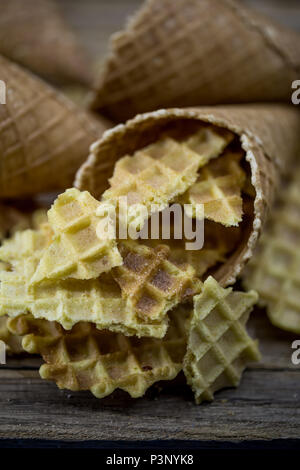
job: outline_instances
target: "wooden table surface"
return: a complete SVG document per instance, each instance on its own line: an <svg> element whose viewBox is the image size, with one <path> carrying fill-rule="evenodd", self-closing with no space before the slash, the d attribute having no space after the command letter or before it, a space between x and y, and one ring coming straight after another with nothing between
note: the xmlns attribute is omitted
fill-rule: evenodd
<svg viewBox="0 0 300 470"><path fill-rule="evenodd" d="M291 361L291 344L296 339L295 335L285 333L271 326L264 313L260 310L251 318L250 329L260 341L263 358L260 364L253 365L245 373L239 388L220 392L213 403L195 407L192 396L181 375L176 381L165 386L154 385L143 398L132 401L125 392L118 391L106 399L98 400L88 392L76 393L60 390L53 384L39 379L38 368L41 361L37 358L9 359L7 364L0 367L0 439L46 439L64 441L103 440L107 441L154 440L198 440L197 446L204 445L208 441L218 442L281 439L297 440L300 436L300 366L294 366ZM133 12L141 0L60 0L64 13L93 56L99 61L105 53L109 35L121 27L126 16ZM291 26L300 29L300 6L298 1L266 1L252 0L258 7Z"/></svg>

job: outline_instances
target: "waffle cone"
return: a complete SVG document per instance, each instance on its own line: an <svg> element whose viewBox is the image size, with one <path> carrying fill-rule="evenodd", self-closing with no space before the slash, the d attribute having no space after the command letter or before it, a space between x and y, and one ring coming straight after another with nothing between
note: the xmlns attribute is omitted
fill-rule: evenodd
<svg viewBox="0 0 300 470"><path fill-rule="evenodd" d="M137 13L122 32L115 34L112 39L110 51L92 99L92 108L101 110L104 114L115 120L122 121L134 116L138 113L151 111L160 108L255 102L290 101L292 81L298 79L300 64L300 42L298 34L275 24L266 18L234 0L148 0Z"/></svg>
<svg viewBox="0 0 300 470"><path fill-rule="evenodd" d="M86 157L90 144L102 135L103 130L109 126L105 122L94 118L86 112L79 109L51 87L13 63L0 56L1 79L6 85L6 105L0 105L0 197L15 197L71 187L74 174Z"/></svg>
<svg viewBox="0 0 300 470"><path fill-rule="evenodd" d="M244 105L203 108L178 109L162 110L138 116L124 125L120 125L105 133L102 139L91 147L91 154L86 162L77 173L75 184L78 188L89 190L95 197L99 197L107 185L107 180L112 174L115 162L126 154L130 155L135 151L154 141L161 132L169 128L176 122L180 124L187 120L196 120L213 124L229 130L238 135L251 171L251 181L256 191L254 203L254 214L245 212L244 219L246 226L242 240L231 256L220 267L213 275L224 285L233 283L247 261L251 256L280 180L281 176L299 152L299 140L298 135L300 124L300 113L290 105L265 105Z"/></svg>
<svg viewBox="0 0 300 470"><path fill-rule="evenodd" d="M0 53L29 69L35 73L52 82L62 84L78 83L84 85L90 85L92 75L90 62L73 33L63 19L57 6L50 0L11 0L7 2L1 2L0 11Z"/></svg>

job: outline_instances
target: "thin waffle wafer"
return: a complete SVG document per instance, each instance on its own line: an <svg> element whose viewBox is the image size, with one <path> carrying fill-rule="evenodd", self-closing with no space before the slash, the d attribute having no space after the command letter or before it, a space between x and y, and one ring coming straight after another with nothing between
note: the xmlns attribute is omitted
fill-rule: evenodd
<svg viewBox="0 0 300 470"><path fill-rule="evenodd" d="M193 184L181 198L181 203L186 204L185 211L189 217L196 217L196 204L204 204L204 216L208 219L222 224L226 226L236 226L241 222L243 213L243 203L241 191L246 179L245 171L240 167L240 162L244 155L242 151L238 152L225 151L219 158L210 162L205 166L199 170L197 181Z"/></svg>
<svg viewBox="0 0 300 470"><path fill-rule="evenodd" d="M10 264L12 268L7 271L0 272L0 315L8 315L14 317L29 311L35 318L44 318L48 320L60 322L66 329L70 329L75 324L81 321L89 321L97 324L97 328L106 328L129 335L161 337L165 335L168 325L168 319L166 315L160 321L141 318L131 300L122 298L121 290L110 274L104 275L97 279L83 281L72 279L61 281L46 281L40 284L32 285L30 281L35 271L44 250L51 243L52 235L51 229L47 225L43 225L39 231L28 230L23 232L18 232L11 240L7 240L0 249L0 259Z"/></svg>
<svg viewBox="0 0 300 470"><path fill-rule="evenodd" d="M58 280L70 278L77 279L90 279L97 278L101 273L110 271L114 267L123 263L115 239L106 238L100 239L97 232L101 219L96 213L100 203L87 192L81 192L73 187L59 196L48 213L49 222L55 233L52 244L44 252L36 271L31 280L32 284L40 282L46 279Z"/></svg>
<svg viewBox="0 0 300 470"><path fill-rule="evenodd" d="M179 195L183 194L197 179L197 171L211 159L217 157L224 150L232 134L221 134L208 127L204 127L184 141L177 141L170 137L163 137L156 142L135 152L133 156L126 156L117 161L110 183L111 187L102 195L102 200L114 204L120 196L126 196L129 209L129 224L133 222L140 229L143 225L145 218L134 220L137 216L130 217L130 209L132 205L141 204L146 207L149 217L154 210L152 205L157 204L158 210L162 210Z"/></svg>
<svg viewBox="0 0 300 470"><path fill-rule="evenodd" d="M280 194L280 198L271 213L271 217L267 226L263 233L255 253L243 273L243 282L247 289L252 288L258 291L260 304L267 307L267 313L272 324L284 330L300 334L300 206L300 168L293 169L293 178L290 184Z"/></svg>
<svg viewBox="0 0 300 470"><path fill-rule="evenodd" d="M210 276L205 282L202 293L194 298L194 310L190 326L187 350L184 360L184 371L188 383L194 392L196 403L199 404L203 401L212 401L215 392L225 387L238 386L242 373L249 362L259 360L260 356L256 341L252 340L247 333L245 326L252 308L258 298L257 294L253 291L247 293L233 292L231 288L224 289Z"/></svg>
<svg viewBox="0 0 300 470"><path fill-rule="evenodd" d="M0 341L4 342L6 346L6 352L9 354L19 354L23 352L22 343L22 337L10 332L7 326L8 316L4 316L0 318ZM0 261L0 272L9 270L10 268L9 264Z"/></svg>
<svg viewBox="0 0 300 470"><path fill-rule="evenodd" d="M299 34L282 27L252 10L242 3L234 0L148 0L128 23L126 29L112 37L110 52L106 60L93 97L92 107L102 112L114 120L125 121L137 114L163 108L211 105L227 103L272 102L291 101L291 83L299 78L300 56L300 45Z"/></svg>
<svg viewBox="0 0 300 470"><path fill-rule="evenodd" d="M72 185L74 175L80 165L84 162L90 145L98 138L109 125L102 120L97 119L77 107L64 96L38 78L3 57L0 57L1 78L6 86L6 104L0 106L0 139L2 143L0 150L0 198L10 198L65 189Z"/></svg>
<svg viewBox="0 0 300 470"><path fill-rule="evenodd" d="M181 302L186 301L201 290L201 283L195 278L195 271L191 266L187 265L180 267L170 261L169 257L170 251L166 245L160 245L154 248L149 247L136 241L128 241L119 242L119 247L123 260L123 265L118 267L113 270L113 276L120 286L124 297L131 300L138 316L142 318L146 321L152 320L157 321L161 321L169 310Z"/></svg>
<svg viewBox="0 0 300 470"><path fill-rule="evenodd" d="M89 323L81 323L77 325L70 331L65 331L58 323L34 319L28 315L9 320L9 329L15 334L25 335L22 343L25 350L30 353L41 353L46 363L40 368L40 374L42 378L55 381L59 388L66 388L74 391L89 390L98 398L102 398L110 394L117 388L124 390L135 398L142 396L153 383L160 380L173 380L182 368L182 363L186 348L186 336L190 310L179 307L172 312L170 326L166 335L163 339L127 337L123 335L97 329Z"/></svg>
<svg viewBox="0 0 300 470"><path fill-rule="evenodd" d="M0 3L0 53L29 69L51 82L62 84L67 83L80 83L88 86L92 82L91 64L74 34L61 16L58 6L50 0L9 0Z"/></svg>

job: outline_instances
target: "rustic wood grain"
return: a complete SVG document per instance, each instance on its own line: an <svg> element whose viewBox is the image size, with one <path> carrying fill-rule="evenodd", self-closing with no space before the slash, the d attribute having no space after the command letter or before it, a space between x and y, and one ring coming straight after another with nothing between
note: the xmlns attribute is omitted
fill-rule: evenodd
<svg viewBox="0 0 300 470"><path fill-rule="evenodd" d="M29 438L71 440L150 440L165 439L233 441L262 439L299 438L300 420L300 395L299 391L300 367L293 366L291 362L291 346L294 336L280 331L271 326L262 311L258 311L252 318L249 329L252 334L260 338L263 360L245 372L240 388L221 391L217 394L214 403L194 406L192 394L185 384L182 374L172 383L154 385L142 399L133 400L124 392L118 391L103 400L98 400L88 392L75 393L67 391L58 390L54 384L41 380L38 374L39 358L9 359L7 365L0 367L0 438Z"/></svg>

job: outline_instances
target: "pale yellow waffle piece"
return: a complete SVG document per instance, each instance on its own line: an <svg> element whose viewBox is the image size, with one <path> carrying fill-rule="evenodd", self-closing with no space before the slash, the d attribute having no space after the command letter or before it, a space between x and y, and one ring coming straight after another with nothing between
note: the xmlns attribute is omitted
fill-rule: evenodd
<svg viewBox="0 0 300 470"><path fill-rule="evenodd" d="M270 320L278 328L300 334L300 168L297 169L292 182L286 189L281 191L280 199L277 206L272 210L270 220L261 237L257 250L243 273L243 283L247 289L253 288L258 292L260 305L267 307L267 313Z"/></svg>
<svg viewBox="0 0 300 470"><path fill-rule="evenodd" d="M177 196L182 194L196 181L198 169L203 166L211 159L219 155L227 145L229 138L226 134L222 135L209 128L204 127L185 141L178 141L170 137L164 137L149 146L135 152L133 156L126 156L117 161L113 176L110 180L111 188L104 192L102 199L115 205L119 197L126 196L129 209L128 224L134 224L137 228L141 228L146 218L156 211L164 209ZM138 203L146 207L146 214L137 214L134 209ZM152 207L157 204L157 208Z"/></svg>
<svg viewBox="0 0 300 470"><path fill-rule="evenodd" d="M202 283L195 278L195 271L192 267L188 265L180 267L170 261L169 257L170 253L170 249L165 245L160 245L154 248L149 247L136 241L128 241L119 242L119 249L124 261L123 265L114 269L113 274L115 279L121 287L124 298L130 299L138 316L142 318L146 321L153 320L158 321L162 320L168 311L183 301L186 301L201 291Z"/></svg>
<svg viewBox="0 0 300 470"><path fill-rule="evenodd" d="M12 238L5 240L0 248L0 260L3 262L10 263L15 269L24 270L26 265L27 281L32 276L36 268L36 266L45 249L50 245L54 233L48 223L42 225L39 230L32 230L30 229L22 231L18 231ZM29 265L31 268L29 271Z"/></svg>
<svg viewBox="0 0 300 470"><path fill-rule="evenodd" d="M97 278L101 273L110 271L112 267L122 264L122 259L116 245L117 240L98 236L97 229L102 217L95 215L100 203L87 192L81 192L74 187L59 196L48 213L49 222L55 233L55 236L52 243L43 255L31 282L37 283L47 279L57 280L70 278L81 279L88 279Z"/></svg>
<svg viewBox="0 0 300 470"><path fill-rule="evenodd" d="M38 353L42 355L46 363L40 368L40 374L43 379L54 380L59 387L75 391L84 390L89 390L98 398L102 398L110 394L117 388L124 390L135 398L142 396L153 383L162 380L173 380L182 368L183 359L186 349L186 337L190 313L190 308L179 307L171 313L170 326L164 339L127 337L123 335L103 330L96 329L91 323L81 323L73 327L72 331L65 331L58 323L33 319L29 314L10 320L9 325L10 330L15 334L25 335L22 343L25 350L30 353Z"/></svg>
<svg viewBox="0 0 300 470"><path fill-rule="evenodd" d="M215 160L211 161L204 167L199 170L198 179L187 191L180 200L183 203L188 204L185 208L187 215L191 217L196 217L196 204L204 204L204 216L208 219L222 224L226 226L237 226L242 219L243 211L243 202L241 194L242 188L246 180L246 174L239 164L244 152L237 152L225 151L225 153Z"/></svg>
<svg viewBox="0 0 300 470"><path fill-rule="evenodd" d="M8 318L8 316L0 317L0 341L3 341L6 345L6 350L8 354L19 354L23 352L22 343L22 338L19 336L12 333L8 330L7 325ZM0 271L7 271L10 269L10 265L6 263L0 261Z"/></svg>
<svg viewBox="0 0 300 470"><path fill-rule="evenodd" d="M256 292L252 291L247 293L239 292L233 292L232 288L224 289L211 276L205 281L202 293L194 298L194 309L189 334L187 350L184 360L184 370L187 380L195 395L195 401L199 404L203 401L213 401L214 393L222 388L235 386L239 384L243 371L249 362L260 360L260 355L257 342L250 338L245 327L251 310L258 298Z"/></svg>
<svg viewBox="0 0 300 470"><path fill-rule="evenodd" d="M17 233L11 240L7 240L0 250L0 258L12 264L13 270L0 272L0 315L18 316L26 311L31 313L36 318L42 318L60 322L66 329L70 329L73 325L81 321L90 321L96 323L99 328L104 328L130 335L161 337L165 335L168 324L168 317L164 316L161 320L141 319L131 299L123 299L120 288L108 272L99 278L90 280L82 280L70 279L59 281L47 281L37 284L31 284L30 281L44 249L50 242L48 230L50 226L44 225L39 231L29 230Z"/></svg>
<svg viewBox="0 0 300 470"><path fill-rule="evenodd" d="M46 281L40 284L29 285L28 280L37 262L32 258L25 258L18 266L17 270L0 274L0 315L7 315L13 318L28 311L35 318L46 319L50 321L57 321L66 329L70 329L78 322L87 321L97 324L97 328L105 328L129 335L163 337L166 332L168 324L167 315L158 321L144 320L137 315L136 310L130 300L122 298L121 291L118 285L109 274L103 275L97 279L85 280L68 279L61 281Z"/></svg>
<svg viewBox="0 0 300 470"><path fill-rule="evenodd" d="M31 225L33 229L38 230L42 225L47 224L48 224L48 219L47 210L42 208L34 211L31 216Z"/></svg>

